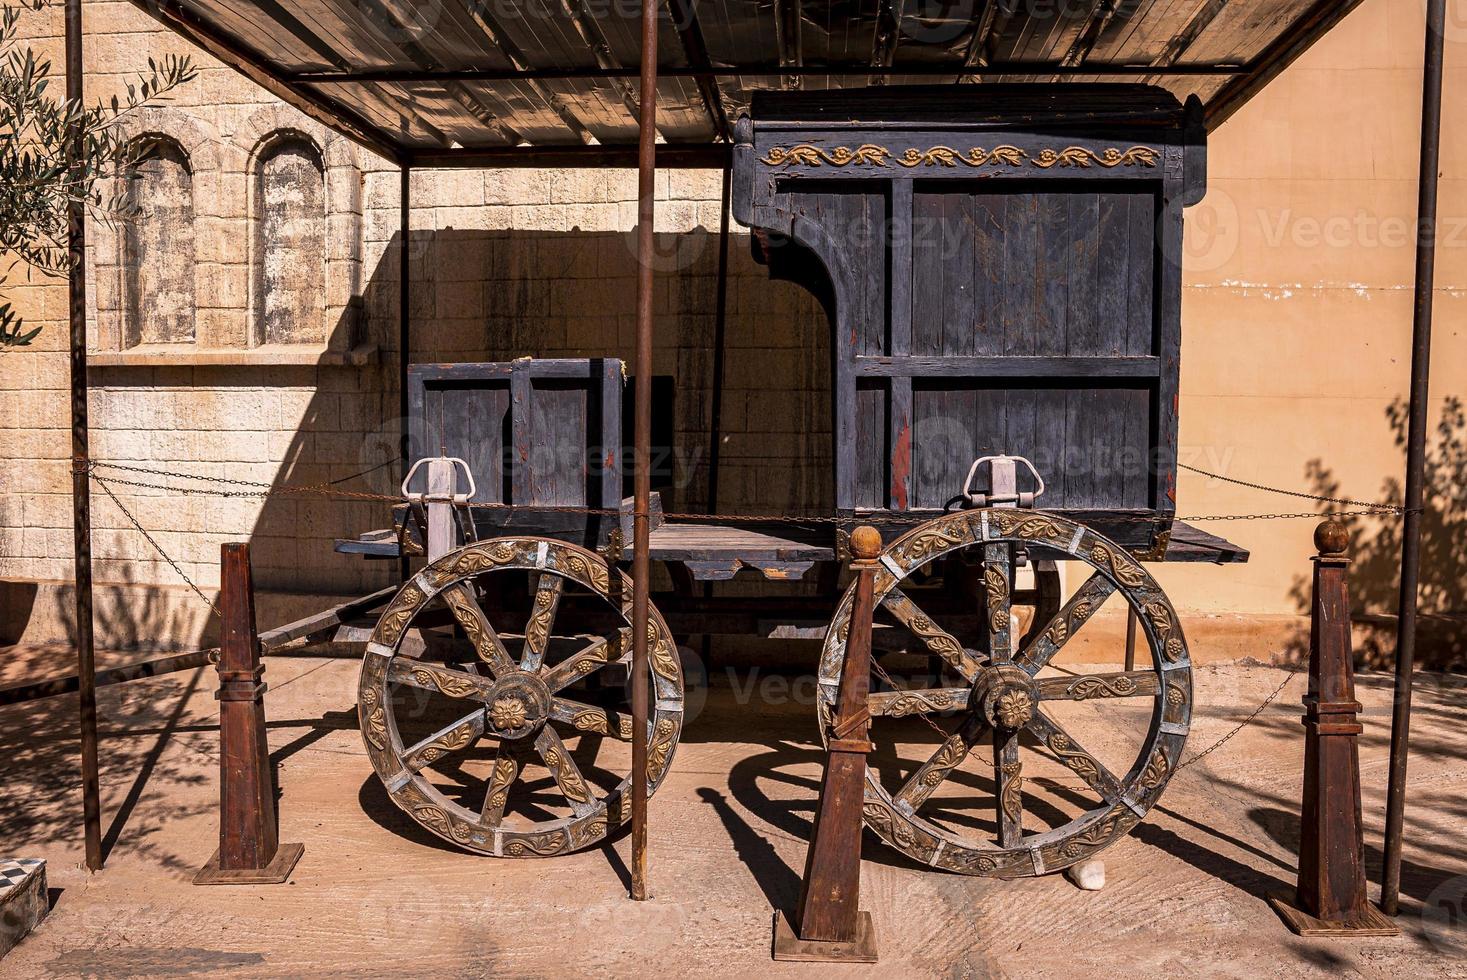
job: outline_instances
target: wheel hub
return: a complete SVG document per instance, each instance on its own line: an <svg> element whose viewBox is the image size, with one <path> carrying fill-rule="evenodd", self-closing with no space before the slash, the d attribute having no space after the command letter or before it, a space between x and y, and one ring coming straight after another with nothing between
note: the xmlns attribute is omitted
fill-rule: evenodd
<svg viewBox="0 0 1467 980"><path fill-rule="evenodd" d="M1015 731L1023 727L1033 718L1038 699L1037 686L1034 681L1026 672L1010 664L987 667L979 676L975 685L974 703L990 725L1001 730Z"/></svg>
<svg viewBox="0 0 1467 980"><path fill-rule="evenodd" d="M524 672L507 675L495 683L485 699L486 728L491 734L506 739L524 738L538 730L548 718L551 702L551 693L540 677Z"/></svg>

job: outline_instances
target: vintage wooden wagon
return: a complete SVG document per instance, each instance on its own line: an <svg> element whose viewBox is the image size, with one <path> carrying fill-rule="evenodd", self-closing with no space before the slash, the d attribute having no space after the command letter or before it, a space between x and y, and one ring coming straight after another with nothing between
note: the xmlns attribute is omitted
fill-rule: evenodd
<svg viewBox="0 0 1467 980"><path fill-rule="evenodd" d="M1204 190L1205 143L1198 109L1153 86L1092 86L1051 89L987 87L955 106L946 89L760 94L734 128L733 208L773 275L794 280L821 297L832 330L836 513L823 520L654 519L649 556L669 572L647 621L651 688L645 780L653 792L670 769L682 728L684 690L678 636L723 633L821 637L819 714L833 704L848 634L852 595L838 591L845 537L858 522L875 522L888 540L876 581L879 650L868 708L876 722L865 822L889 844L922 863L971 874L1033 875L1071 865L1119 839L1160 796L1182 753L1194 697L1182 624L1143 561L1244 561L1240 549L1174 520L1182 209ZM408 372L413 466L394 528L340 544L341 551L426 557L426 564L354 628L338 613L308 625L367 640L359 693L362 731L373 765L393 800L419 824L465 849L500 856L558 855L603 841L629 814L631 720L623 684L631 651L630 510L620 472L623 366L615 358L521 360L507 363L417 364ZM1051 664L1113 593L1131 609L1151 657L1138 669L1079 675ZM1134 730L1118 749L1089 747L1060 721L1059 705L1102 699L1122 706ZM816 583L805 595L755 599L710 595L698 584L743 573ZM977 744L992 743L991 779L964 775L957 793L938 792ZM1069 779L1024 780L1038 754ZM1065 594L1059 563L1088 576ZM1025 805L1036 786L1060 786L1059 796ZM265 638L272 644L303 635L293 626Z"/></svg>
<svg viewBox="0 0 1467 980"><path fill-rule="evenodd" d="M134 0L134 5L287 103L400 167L397 370L421 479L389 529L340 544L341 550L417 561L402 583L261 636L266 649L306 637L366 641L359 708L368 751L391 796L421 825L471 850L508 856L561 854L605 839L633 811L632 897L645 899L645 798L668 771L680 733L683 677L673 638L683 633L796 634L822 620L819 712L828 721L841 663L859 666L869 638L889 654L873 663L874 694L842 677L838 724L874 715L882 725L864 800L866 823L902 852L932 865L975 874L1035 875L1095 854L1147 812L1176 768L1191 713L1190 664L1180 621L1143 561L1245 561L1242 550L1175 520L1181 213L1204 189L1204 137L1360 4L1360 0L923 4L666 0L661 4L513 3L360 4L352 0ZM832 335L835 513L764 523L672 515L658 526L649 485L653 263L638 269L633 502L619 497L619 365L612 359L419 366L410 372L410 170L462 167L605 167L637 166L637 255L652 254L656 167L732 167L734 209L773 275L799 282L822 300ZM1396 697L1382 900L1392 913L1397 901L1422 507L1445 3L1426 4L1418 245ZM75 261L69 275L78 673L87 867L102 867L95 714L89 486L94 478L87 425L87 262ZM1152 657L1148 670L1066 675L1053 658L1119 592ZM1055 720L1065 706L1113 705L1137 730L1108 758ZM858 615L837 588L846 544L864 519L887 533L878 571L862 565ZM815 582L803 596L738 601L695 586L741 573ZM848 853L841 918L802 915L798 939L852 939L857 878ZM66 0L66 96L84 98L82 0ZM992 742L992 777L967 796L945 792L973 776L959 766L982 738ZM632 725L618 686L601 684L631 647ZM85 252L84 205L71 203L70 252ZM913 766L892 749L915 731L929 751ZM872 574L882 617L873 637L864 627ZM674 585L648 602L654 558ZM601 753L631 740L634 766ZM150 673L198 665L201 654L172 659ZM1060 583L1066 566L1089 576L1072 589ZM1089 79L1131 79L1164 85L1088 85ZM1047 758L1069 782L1033 772ZM527 762L549 773L525 785ZM1030 609L1021 634L1012 610Z"/></svg>

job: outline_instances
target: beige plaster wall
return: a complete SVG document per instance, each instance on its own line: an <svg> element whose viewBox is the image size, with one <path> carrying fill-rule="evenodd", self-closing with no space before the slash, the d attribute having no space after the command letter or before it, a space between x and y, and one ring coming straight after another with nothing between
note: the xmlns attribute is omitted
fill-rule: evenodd
<svg viewBox="0 0 1467 980"><path fill-rule="evenodd" d="M1376 500L1404 463L1386 412L1407 383L1422 22L1420 4L1370 0L1212 136L1208 198L1188 214L1182 381L1182 462L1248 480L1311 490L1322 466L1339 494ZM280 485L347 479L388 459L396 439L397 174L365 152L352 150L225 68L194 51L203 72L162 112L217 164L199 184L200 341L208 347L245 347L249 342L250 155L278 127L299 128L343 168L329 184L332 305L321 342L331 350L376 349L361 366L98 367L93 372L94 455L103 460ZM424 172L413 178L414 358L426 360L631 354L635 175L630 172ZM795 286L769 282L740 233L732 240L722 507L729 510L824 510L831 505L826 336L817 304ZM16 280L8 294L43 331L34 348L0 355L0 579L34 584L71 578L64 285ZM205 591L216 585L219 542L250 538L262 586L288 592L354 592L388 582L389 569L332 554L331 539L384 523L379 505L292 498L195 497L118 485L119 499ZM665 172L659 178L658 230L667 273L659 280L657 372L677 377L678 507L706 504L707 415L720 191L717 173ZM1252 549L1247 567L1165 568L1161 579L1192 622L1295 624L1313 520L1208 523L1207 527ZM95 545L108 634L115 642L194 641L202 606L106 495L97 495ZM1463 315L1467 283L1467 120L1456 98L1467 78L1467 11L1449 38L1433 393L1435 406L1464 389ZM103 97L150 56L187 47L126 2L87 2L89 93ZM1313 505L1183 473L1180 515L1310 511ZM6 629L36 639L56 632L66 615L58 592L7 591ZM1380 523L1361 521L1360 589L1370 610L1390 607L1394 539L1373 547ZM1462 541L1435 529L1430 605L1461 611ZM107 229L94 229L98 344L108 344ZM29 17L59 63L60 11ZM347 481L352 488L388 491L390 466Z"/></svg>
<svg viewBox="0 0 1467 980"><path fill-rule="evenodd" d="M1181 462L1244 480L1370 501L1398 497L1405 452L1391 423L1390 406L1406 394L1409 376L1424 5L1369 0L1211 137L1208 197L1188 213L1181 390ZM1443 404L1467 391L1467 112L1467 5L1448 4L1455 9L1447 39L1431 392L1434 423L1442 420ZM1300 608L1299 589L1309 572L1312 520L1231 522L1208 527L1250 548L1254 558L1245 569L1166 568L1161 578L1178 602L1198 611L1290 612ZM1467 573L1461 420L1455 420L1455 451L1433 434L1432 457L1444 464L1433 503L1448 516L1428 515L1424 601L1432 610L1463 612ZM1399 521L1357 520L1356 603L1373 612L1394 611ZM1179 514L1295 512L1318 509L1309 502L1250 490L1183 472L1178 491Z"/></svg>

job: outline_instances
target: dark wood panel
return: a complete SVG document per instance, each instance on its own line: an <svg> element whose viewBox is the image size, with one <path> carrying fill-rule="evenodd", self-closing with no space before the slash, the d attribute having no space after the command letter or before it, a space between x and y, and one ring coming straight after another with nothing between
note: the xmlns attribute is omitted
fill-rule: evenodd
<svg viewBox="0 0 1467 980"><path fill-rule="evenodd" d="M1150 253L1154 242L1154 194L1148 191L1074 191L1007 195L975 194L953 185L950 190L920 192L914 197L912 351L915 355L960 357L982 352L1016 355L1091 356L1151 353L1153 281ZM1005 340L1001 349L993 343L990 325L1002 320Z"/></svg>
<svg viewBox="0 0 1467 980"><path fill-rule="evenodd" d="M413 365L409 372L410 454L413 460L440 455L463 457L474 476L477 492L473 501L535 506L575 506L616 507L621 498L620 480L622 379L621 362L614 359L522 359L512 362Z"/></svg>
<svg viewBox="0 0 1467 980"><path fill-rule="evenodd" d="M1149 388L1139 387L1008 388L945 382L918 382L913 392L913 509L942 507L959 494L970 463L979 456L1001 453L1022 454L1034 462L1048 486L1040 506L1055 508L1135 509L1148 507L1147 488Z"/></svg>
<svg viewBox="0 0 1467 980"><path fill-rule="evenodd" d="M1180 327L1180 269L1160 256L1177 254L1183 197L1201 188L1203 143L1179 105L1157 94L1164 118L1150 117L1138 102L1128 112L1097 89L1094 116L978 92L971 106L914 102L922 93L782 95L761 101L737 133L735 205L741 219L789 236L820 258L832 287L825 301L835 323L837 506L904 511L940 507L954 499L975 456L1007 452L1030 456L1051 483L1046 506L1170 512L1176 447L1175 403Z"/></svg>
<svg viewBox="0 0 1467 980"><path fill-rule="evenodd" d="M421 421L423 435L410 447L413 460L440 455L463 458L474 475L476 486L475 502L502 502L506 500L504 481L504 462L510 401L508 379L474 384L444 385L425 385Z"/></svg>
<svg viewBox="0 0 1467 980"><path fill-rule="evenodd" d="M600 413L599 399L589 399L587 390L564 381L544 381L533 384L529 414L531 421L531 437L526 458L530 490L529 500L516 502L547 506L575 506L591 504L598 496L600 478L599 453L594 448L599 439L589 438ZM588 486L594 479L597 488Z"/></svg>

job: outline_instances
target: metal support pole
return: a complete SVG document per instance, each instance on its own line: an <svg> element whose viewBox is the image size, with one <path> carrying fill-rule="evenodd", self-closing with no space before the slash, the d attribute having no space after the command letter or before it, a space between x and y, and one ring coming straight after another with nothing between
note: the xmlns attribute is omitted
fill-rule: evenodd
<svg viewBox="0 0 1467 980"><path fill-rule="evenodd" d="M731 165L724 168L722 174L721 211L718 249L709 428L710 434L708 465L707 513L717 514L719 505L723 399L727 312L727 296L732 174ZM712 650L712 634L704 633L701 639L701 653L705 667L709 664ZM710 599L714 593L714 584L710 581L703 584L703 596Z"/></svg>
<svg viewBox="0 0 1467 980"><path fill-rule="evenodd" d="M408 468L411 464L410 455L408 423L409 410L408 367L410 356L410 205L410 168L405 164L400 167L399 240L398 273L399 277L398 362L400 444L399 449L401 463L400 480L406 478ZM404 555L399 560L399 580L406 581L410 572L408 556Z"/></svg>
<svg viewBox="0 0 1467 980"><path fill-rule="evenodd" d="M1445 0L1428 0L1424 49L1412 353L1408 417L1407 457L1396 651L1396 672L1384 841L1381 908L1388 916L1398 913L1401 857L1416 632L1429 374L1437 210Z"/></svg>
<svg viewBox="0 0 1467 980"><path fill-rule="evenodd" d="M651 379L653 367L654 214L658 5L650 0L643 0L639 117L637 258L638 264L634 407L634 484L632 713L633 717L632 762L631 898L641 901L649 897L646 879L647 846L648 660L650 506Z"/></svg>
<svg viewBox="0 0 1467 980"><path fill-rule="evenodd" d="M719 498L719 469L721 450L727 310L727 293L732 175L731 166L725 166L722 176L721 211L718 249L714 332L710 408L710 435L708 493L707 497L708 513L718 514ZM711 594L705 587L705 595Z"/></svg>
<svg viewBox="0 0 1467 980"><path fill-rule="evenodd" d="M96 710L90 511L85 244L85 203L74 199L68 205L70 376L72 427L72 468L76 633L85 857L86 867L94 872L102 868ZM80 0L65 0L65 46L66 98L73 103L83 99L83 29ZM73 184L80 184L81 133L74 132L67 144Z"/></svg>

